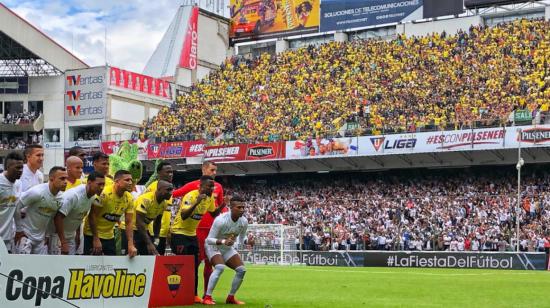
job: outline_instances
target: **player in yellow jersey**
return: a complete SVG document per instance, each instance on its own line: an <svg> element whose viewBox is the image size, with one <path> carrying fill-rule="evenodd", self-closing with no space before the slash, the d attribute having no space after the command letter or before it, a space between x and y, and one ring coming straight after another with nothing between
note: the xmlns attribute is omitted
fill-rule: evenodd
<svg viewBox="0 0 550 308"><path fill-rule="evenodd" d="M166 209L173 190L173 185L166 181L161 180L157 182L157 187L155 191L144 193L135 200L134 205L135 220L136 224L134 227L134 238L136 247L140 255L158 255L155 245L147 231L147 226L153 224L154 226L154 233L155 239L158 239L161 224L161 220Z"/></svg>
<svg viewBox="0 0 550 308"><path fill-rule="evenodd" d="M197 298L198 275L199 257L199 248L196 233L198 225L202 217L206 212L210 212L213 217L217 216L222 208L216 208L215 203L215 199L212 195L214 188L214 179L209 176L202 176L200 179L200 186L198 190L194 190L185 195L180 205L180 208L175 218L171 228L171 251L177 255L193 255L195 260L195 297Z"/></svg>
<svg viewBox="0 0 550 308"><path fill-rule="evenodd" d="M114 184L105 187L99 198L99 202L92 205L90 213L86 216L84 231L85 238L84 243L84 254L107 255L116 255L114 232L115 225L122 215L125 214L125 221L127 226L126 233L128 244L128 256L133 257L137 254L137 250L134 245L133 236L133 198L130 192L132 188L132 176L127 170L120 170L116 172Z"/></svg>
<svg viewBox="0 0 550 308"><path fill-rule="evenodd" d="M66 161L66 167L68 176L66 190L79 186L82 182L81 178L83 171L83 161L79 157L75 156L69 156Z"/></svg>
<svg viewBox="0 0 550 308"><path fill-rule="evenodd" d="M171 217L172 217L171 207L173 203L173 199L171 197L167 202L168 206L165 210L162 216L160 227L160 231L155 238L159 240L155 240L155 244L157 251L160 255L164 255L166 247L167 240L170 230ZM159 163L156 169L158 177L158 180L151 183L146 189L145 193L152 192L157 190L158 181L163 180L172 183L174 174L172 166L170 163L164 161ZM153 228L155 224L151 223L149 226L149 235L155 235Z"/></svg>

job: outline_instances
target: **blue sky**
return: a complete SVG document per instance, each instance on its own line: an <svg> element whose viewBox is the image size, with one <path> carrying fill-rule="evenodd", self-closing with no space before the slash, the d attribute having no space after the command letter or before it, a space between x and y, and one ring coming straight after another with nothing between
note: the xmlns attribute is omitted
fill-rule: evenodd
<svg viewBox="0 0 550 308"><path fill-rule="evenodd" d="M180 1L173 0L39 0L0 0L8 7L35 26L43 31L67 49L92 66L105 65L105 29L107 29L107 62L111 65L138 72L142 71L148 59L161 39L178 8Z"/></svg>

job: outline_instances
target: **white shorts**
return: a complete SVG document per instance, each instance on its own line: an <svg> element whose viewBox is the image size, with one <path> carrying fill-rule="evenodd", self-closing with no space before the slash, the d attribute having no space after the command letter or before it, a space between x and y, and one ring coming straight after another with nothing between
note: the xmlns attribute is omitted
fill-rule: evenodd
<svg viewBox="0 0 550 308"><path fill-rule="evenodd" d="M36 241L26 238L28 237L23 236L20 240L18 244L16 246L16 253L21 254L32 254L47 255L48 253L48 248L45 244L44 241Z"/></svg>
<svg viewBox="0 0 550 308"><path fill-rule="evenodd" d="M57 234L51 234L49 239L48 248L48 253L51 255L60 255L61 253L61 243ZM74 238L70 239L66 239L67 242L69 247L69 255L75 255L77 247L76 248L76 243Z"/></svg>
<svg viewBox="0 0 550 308"><path fill-rule="evenodd" d="M209 261L210 260L211 260L213 256L217 255L221 255L224 261L225 262L226 262L232 257L239 253L232 247L228 247L224 245L205 245L205 251Z"/></svg>

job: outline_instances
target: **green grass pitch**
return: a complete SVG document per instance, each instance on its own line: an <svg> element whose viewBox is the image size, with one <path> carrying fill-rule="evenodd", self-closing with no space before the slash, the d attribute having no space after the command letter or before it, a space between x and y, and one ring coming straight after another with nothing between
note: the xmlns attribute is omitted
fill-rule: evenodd
<svg viewBox="0 0 550 308"><path fill-rule="evenodd" d="M305 307L309 308L320 307L539 307L550 307L550 272L537 271L488 270L392 268L346 268L342 267L270 266L248 265L246 277L236 298L247 303L246 307ZM231 306L223 304L231 283L234 271L226 269L213 295L219 306ZM199 293L202 293L202 267L199 279Z"/></svg>

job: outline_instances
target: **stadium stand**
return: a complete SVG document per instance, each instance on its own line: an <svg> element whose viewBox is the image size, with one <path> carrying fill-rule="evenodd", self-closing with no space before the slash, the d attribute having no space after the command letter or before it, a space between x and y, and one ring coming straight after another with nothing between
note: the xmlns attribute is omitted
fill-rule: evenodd
<svg viewBox="0 0 550 308"><path fill-rule="evenodd" d="M367 40L348 42L332 42L316 47L311 46L273 56L265 54L254 60L235 57L226 61L219 70L195 86L190 93L178 97L171 107L161 110L156 117L144 125L148 136L165 141L176 141L204 139L212 143L230 143L300 139L312 136L337 136L346 123L353 128L344 134L364 135L491 126L509 124L513 110L528 109L536 123L544 122L549 107L550 93L550 22L541 20L519 20L490 27L480 26L452 35L444 33L423 37L399 37L392 41Z"/></svg>
<svg viewBox="0 0 550 308"><path fill-rule="evenodd" d="M248 200L247 216L250 223L277 224L300 226L302 235L301 248L315 250L359 250L363 249L396 250L504 251L515 250L510 244L515 235L515 210L517 202L517 183L513 172L484 167L464 170L418 170L376 174L370 173L346 173L335 175L287 175L278 177L242 179L231 188L240 193ZM550 194L547 189L550 182L550 174L544 170L544 165L526 170L522 185L521 236L520 247L521 251L544 251L544 237L548 235ZM270 239L256 239L256 242L265 241Z"/></svg>

